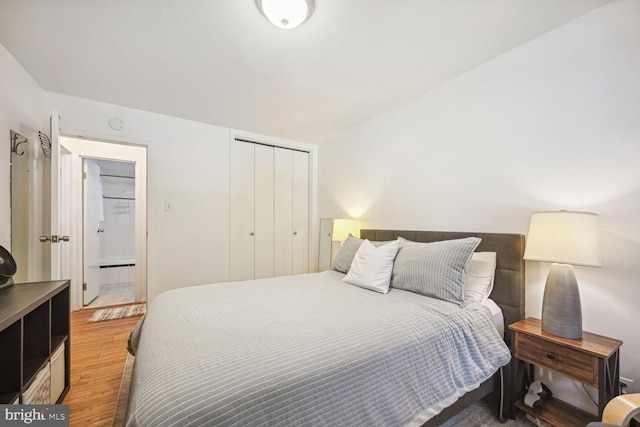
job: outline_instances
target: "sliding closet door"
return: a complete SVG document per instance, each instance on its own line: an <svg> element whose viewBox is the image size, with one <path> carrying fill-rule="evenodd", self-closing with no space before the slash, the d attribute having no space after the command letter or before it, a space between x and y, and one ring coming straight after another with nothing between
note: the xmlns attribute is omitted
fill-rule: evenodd
<svg viewBox="0 0 640 427"><path fill-rule="evenodd" d="M292 203L293 245L292 274L303 274L309 272L309 243L309 154L305 152L293 151L292 154Z"/></svg>
<svg viewBox="0 0 640 427"><path fill-rule="evenodd" d="M254 201L255 187L255 180L254 145L238 141L232 141L231 145L230 180L230 235L231 239L230 246L230 274L231 280L245 280L254 279L255 269L254 254L255 238L254 217L255 205Z"/></svg>
<svg viewBox="0 0 640 427"><path fill-rule="evenodd" d="M274 277L274 147L255 144L255 182L254 180L255 193L254 197L255 203L255 279L270 277Z"/></svg>
<svg viewBox="0 0 640 427"><path fill-rule="evenodd" d="M275 225L274 260L275 268L274 272L276 276L291 275L293 271L292 259L293 255L293 213L292 209L293 179L293 151L287 149L275 148L275 186L274 190L275 212Z"/></svg>

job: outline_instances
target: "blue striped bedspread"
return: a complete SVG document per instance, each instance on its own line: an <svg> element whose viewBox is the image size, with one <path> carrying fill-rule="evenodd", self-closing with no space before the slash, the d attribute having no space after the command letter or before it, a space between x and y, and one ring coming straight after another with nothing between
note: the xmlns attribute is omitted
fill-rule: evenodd
<svg viewBox="0 0 640 427"><path fill-rule="evenodd" d="M475 303L462 308L450 303L395 289L384 295L341 282L343 274L333 271L312 274L181 288L160 294L150 306L141 329L133 372L126 426L419 426L455 401L466 392L476 388L510 360L510 353L492 322L488 309Z"/></svg>

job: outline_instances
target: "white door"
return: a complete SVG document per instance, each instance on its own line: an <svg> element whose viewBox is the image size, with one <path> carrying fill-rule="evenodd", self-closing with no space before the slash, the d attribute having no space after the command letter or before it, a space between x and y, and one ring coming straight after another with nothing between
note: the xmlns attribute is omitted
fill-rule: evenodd
<svg viewBox="0 0 640 427"><path fill-rule="evenodd" d="M50 207L50 229L46 237L49 238L48 245L50 249L50 273L52 281L61 279L61 251L57 241L57 237L52 240L51 236L59 236L61 227L60 208L60 196L61 190L60 179L61 171L59 135L59 117L57 111L53 110L51 117L51 167L50 180L51 184Z"/></svg>
<svg viewBox="0 0 640 427"><path fill-rule="evenodd" d="M309 184L309 153L266 145L234 140L231 142L230 185L230 259L230 272L231 280L245 280L285 275L309 273Z"/></svg>
<svg viewBox="0 0 640 427"><path fill-rule="evenodd" d="M83 305L87 305L96 298L98 297L100 290L100 240L102 234L100 230L100 210L103 206L102 201L102 195L100 177L100 167L94 160L83 159L83 208L84 234L83 245Z"/></svg>
<svg viewBox="0 0 640 427"><path fill-rule="evenodd" d="M293 151L288 149L275 148L275 186L274 190L275 208L275 218L274 227L275 233L274 240L275 276L291 275L293 271L293 216L292 205L293 183Z"/></svg>
<svg viewBox="0 0 640 427"><path fill-rule="evenodd" d="M309 272L309 163L309 157L308 153L299 151L292 151L292 228L293 232L292 251L292 274L304 274Z"/></svg>
<svg viewBox="0 0 640 427"><path fill-rule="evenodd" d="M255 231L254 249L255 257L255 273L254 278L258 278L274 277L274 147L262 145L253 144L255 152L255 179L254 183L255 219L254 217Z"/></svg>
<svg viewBox="0 0 640 427"><path fill-rule="evenodd" d="M63 277L63 272L66 274L69 270L69 265L68 248L61 246L66 245L69 240L67 228L69 224L69 211L63 205L63 200L65 193L60 186L63 178L67 176L68 170L63 171L63 165L67 163L62 160L62 152L59 140L59 118L57 110L53 110L50 121L51 126L50 151L51 156L50 169L50 203L49 207L50 219L50 227L45 228L45 235L41 236L41 241L46 244L48 248L44 251L49 253L50 259L50 276L51 280L69 279L69 277Z"/></svg>
<svg viewBox="0 0 640 427"><path fill-rule="evenodd" d="M255 209L254 190L255 177L254 156L254 144L234 140L231 144L230 181L230 266L230 274L231 280L247 280L254 279L255 263L254 247L255 243L255 234L254 213Z"/></svg>

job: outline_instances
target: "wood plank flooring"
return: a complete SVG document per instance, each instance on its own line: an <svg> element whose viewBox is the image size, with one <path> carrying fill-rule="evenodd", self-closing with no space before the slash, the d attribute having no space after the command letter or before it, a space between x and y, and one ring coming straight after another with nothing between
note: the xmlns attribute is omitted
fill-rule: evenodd
<svg viewBox="0 0 640 427"><path fill-rule="evenodd" d="M127 352L126 348L128 335L141 316L90 323L86 322L95 310L83 310L71 313L71 382L70 389L63 402L69 405L71 427L98 426L111 426Z"/></svg>

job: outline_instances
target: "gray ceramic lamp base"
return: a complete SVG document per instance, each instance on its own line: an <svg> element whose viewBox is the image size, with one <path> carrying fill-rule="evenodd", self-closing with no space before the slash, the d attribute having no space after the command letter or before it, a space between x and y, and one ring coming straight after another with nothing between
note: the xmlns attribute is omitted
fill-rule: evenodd
<svg viewBox="0 0 640 427"><path fill-rule="evenodd" d="M572 339L582 339L582 321L581 304L578 286L575 274L571 265L554 263L549 271L547 279L543 298L542 315L542 330L556 336Z"/></svg>

